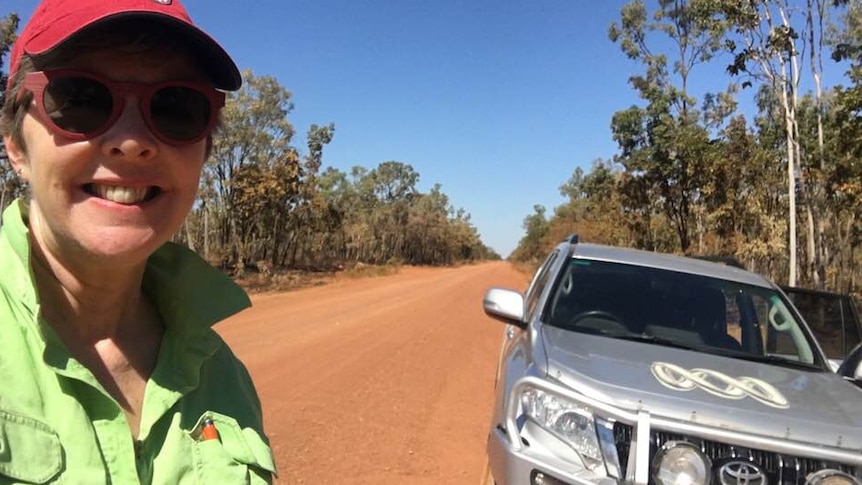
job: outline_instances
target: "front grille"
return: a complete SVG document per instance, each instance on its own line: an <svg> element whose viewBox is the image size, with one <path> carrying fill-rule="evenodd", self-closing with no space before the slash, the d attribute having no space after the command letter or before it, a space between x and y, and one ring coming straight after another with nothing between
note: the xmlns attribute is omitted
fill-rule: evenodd
<svg viewBox="0 0 862 485"><path fill-rule="evenodd" d="M747 459L757 464L765 473L771 485L804 485L806 477L810 474L825 469L839 470L848 474L858 476L854 466L798 456L787 455L769 451L741 447L730 444L706 440L700 438L653 430L650 435L650 464L658 449L666 443L672 441L686 441L700 446L701 451L714 463L713 474L723 461L731 459ZM617 421L614 425L614 439L620 461L621 469L626 470L634 427ZM654 485L654 481L650 473L650 484ZM719 483L715 476L713 483Z"/></svg>

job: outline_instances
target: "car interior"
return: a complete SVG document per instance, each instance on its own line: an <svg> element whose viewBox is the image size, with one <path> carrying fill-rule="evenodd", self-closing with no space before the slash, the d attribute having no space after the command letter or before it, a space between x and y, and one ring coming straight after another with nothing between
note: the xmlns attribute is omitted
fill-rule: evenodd
<svg viewBox="0 0 862 485"><path fill-rule="evenodd" d="M547 323L558 327L617 337L639 335L652 337L690 347L710 347L733 351L744 351L763 355L761 333L743 328L743 321L750 327L758 325L759 311L746 311L741 306L741 298L738 293L718 286L715 280L699 276L631 265L592 261L574 260L558 283L547 312ZM743 337L747 337L748 344L743 348Z"/></svg>

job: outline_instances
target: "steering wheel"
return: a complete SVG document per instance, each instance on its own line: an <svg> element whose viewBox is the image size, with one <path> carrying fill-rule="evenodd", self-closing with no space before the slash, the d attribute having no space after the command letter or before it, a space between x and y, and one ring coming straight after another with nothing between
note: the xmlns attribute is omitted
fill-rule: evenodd
<svg viewBox="0 0 862 485"><path fill-rule="evenodd" d="M590 319L597 319L611 321L625 328L625 325L621 319L615 315L609 312L601 310L592 310L575 314L570 320L570 326L575 327L583 320Z"/></svg>

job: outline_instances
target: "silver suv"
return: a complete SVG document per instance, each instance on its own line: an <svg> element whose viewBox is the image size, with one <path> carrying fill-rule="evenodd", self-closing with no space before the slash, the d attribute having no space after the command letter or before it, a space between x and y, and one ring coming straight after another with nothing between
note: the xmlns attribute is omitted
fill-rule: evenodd
<svg viewBox="0 0 862 485"><path fill-rule="evenodd" d="M502 288L489 288L484 300L485 313L507 323L497 374L496 397L487 448L491 479L499 485L618 485L862 485L862 391L853 380L860 375L859 363L842 376L830 370L827 360L805 323L780 288L756 274L737 268L695 259L577 242L576 235L556 247L535 275L525 294Z"/></svg>

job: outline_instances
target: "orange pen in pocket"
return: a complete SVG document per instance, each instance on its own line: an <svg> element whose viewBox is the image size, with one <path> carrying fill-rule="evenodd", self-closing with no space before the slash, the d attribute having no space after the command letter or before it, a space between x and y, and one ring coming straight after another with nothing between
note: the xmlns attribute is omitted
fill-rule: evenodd
<svg viewBox="0 0 862 485"><path fill-rule="evenodd" d="M214 440L218 440L218 432L211 418L206 418L203 422L203 426L201 430L201 436L203 441Z"/></svg>

